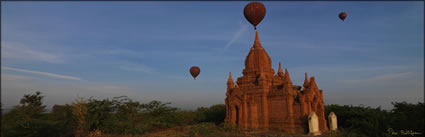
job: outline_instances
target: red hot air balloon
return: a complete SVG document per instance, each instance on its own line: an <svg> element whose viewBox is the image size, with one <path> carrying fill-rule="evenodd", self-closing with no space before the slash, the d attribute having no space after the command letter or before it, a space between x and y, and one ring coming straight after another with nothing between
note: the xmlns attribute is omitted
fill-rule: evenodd
<svg viewBox="0 0 425 137"><path fill-rule="evenodd" d="M266 13L266 11L265 7L262 3L258 2L252 2L248 4L247 4L244 9L244 15L245 17L254 27L256 30L256 26L261 22L264 17Z"/></svg>
<svg viewBox="0 0 425 137"><path fill-rule="evenodd" d="M344 12L342 12L339 14L339 17L343 22L347 16L348 15Z"/></svg>
<svg viewBox="0 0 425 137"><path fill-rule="evenodd" d="M196 66L194 66L190 68L190 72L191 74L194 78L195 80L198 75L199 75L200 71L200 68Z"/></svg>

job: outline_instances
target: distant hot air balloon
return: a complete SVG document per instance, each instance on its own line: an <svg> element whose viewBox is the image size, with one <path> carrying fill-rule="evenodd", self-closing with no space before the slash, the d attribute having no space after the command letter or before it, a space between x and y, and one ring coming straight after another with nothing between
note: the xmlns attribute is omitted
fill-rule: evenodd
<svg viewBox="0 0 425 137"><path fill-rule="evenodd" d="M195 80L198 75L199 75L200 71L200 68L196 66L194 66L190 68L190 72L191 74L194 78Z"/></svg>
<svg viewBox="0 0 425 137"><path fill-rule="evenodd" d="M343 22L347 16L348 15L344 12L342 12L339 14L339 17Z"/></svg>
<svg viewBox="0 0 425 137"><path fill-rule="evenodd" d="M262 3L258 2L252 2L248 4L247 4L244 9L244 15L247 20L254 26L254 29L256 29L256 26L261 22L264 17L266 13L266 11L265 7Z"/></svg>

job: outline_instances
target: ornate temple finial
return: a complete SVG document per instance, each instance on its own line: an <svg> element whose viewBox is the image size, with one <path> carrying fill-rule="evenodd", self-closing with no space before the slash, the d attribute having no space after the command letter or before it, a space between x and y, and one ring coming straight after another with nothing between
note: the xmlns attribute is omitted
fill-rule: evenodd
<svg viewBox="0 0 425 137"><path fill-rule="evenodd" d="M279 61L278 75L278 76L283 77L284 76L283 71L281 66L281 62Z"/></svg>
<svg viewBox="0 0 425 137"><path fill-rule="evenodd" d="M304 85L302 86L307 87L309 83L308 79L307 72L305 72L305 78Z"/></svg>
<svg viewBox="0 0 425 137"><path fill-rule="evenodd" d="M288 70L285 68L284 81L286 81L286 83L288 83L292 84L289 74Z"/></svg>
<svg viewBox="0 0 425 137"><path fill-rule="evenodd" d="M256 31L256 34L253 48L255 49L259 49L262 48L259 38L258 33L258 31Z"/></svg>
<svg viewBox="0 0 425 137"><path fill-rule="evenodd" d="M229 76L227 84L229 85L229 84L233 85L234 83L232 79L231 71L230 73L229 71Z"/></svg>
<svg viewBox="0 0 425 137"><path fill-rule="evenodd" d="M315 77L310 77L310 83L309 84L311 89L318 89L317 85L315 81Z"/></svg>

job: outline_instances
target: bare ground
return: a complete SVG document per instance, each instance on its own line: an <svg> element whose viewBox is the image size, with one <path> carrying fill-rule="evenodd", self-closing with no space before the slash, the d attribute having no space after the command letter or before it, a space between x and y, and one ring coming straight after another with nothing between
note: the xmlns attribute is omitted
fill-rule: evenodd
<svg viewBox="0 0 425 137"><path fill-rule="evenodd" d="M166 129L155 131L141 135L104 135L102 136L109 137L311 137L313 136L305 135L297 135L278 132L266 131L268 132L262 131L252 131L230 130L224 130L215 126L208 125L206 126L200 127L197 125L188 125L190 126L178 127L177 127ZM324 135L318 136L314 136L317 137L324 137L333 136L328 133L324 133Z"/></svg>

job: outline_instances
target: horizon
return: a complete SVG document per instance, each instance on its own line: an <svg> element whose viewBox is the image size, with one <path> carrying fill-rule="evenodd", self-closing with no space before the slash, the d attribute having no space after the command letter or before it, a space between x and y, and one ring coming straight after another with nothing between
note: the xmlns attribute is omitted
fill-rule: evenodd
<svg viewBox="0 0 425 137"><path fill-rule="evenodd" d="M147 103L153 100L172 103L171 106L187 110L193 110L199 107L208 107L215 104L224 104L228 74L232 72L233 81L242 76L245 59L254 42L255 30L243 15L243 9L250 1L238 2L2 2L1 75L1 97L3 110L17 105L24 94L33 94L37 91L41 91L45 97L43 102L49 109L55 104L70 104L78 97L102 99L120 96L127 96L133 100ZM266 15L257 28L262 46L271 58L273 68L276 72L280 61L284 70L287 67L294 85L303 85L305 72L315 77L319 89L323 90L323 98L325 105L331 104L378 107L388 110L392 108L391 102L405 101L409 103L424 102L424 2L274 2L264 1ZM189 73L190 66L200 66L201 72L195 81ZM343 11L347 13L347 18L342 22L337 15Z"/></svg>

